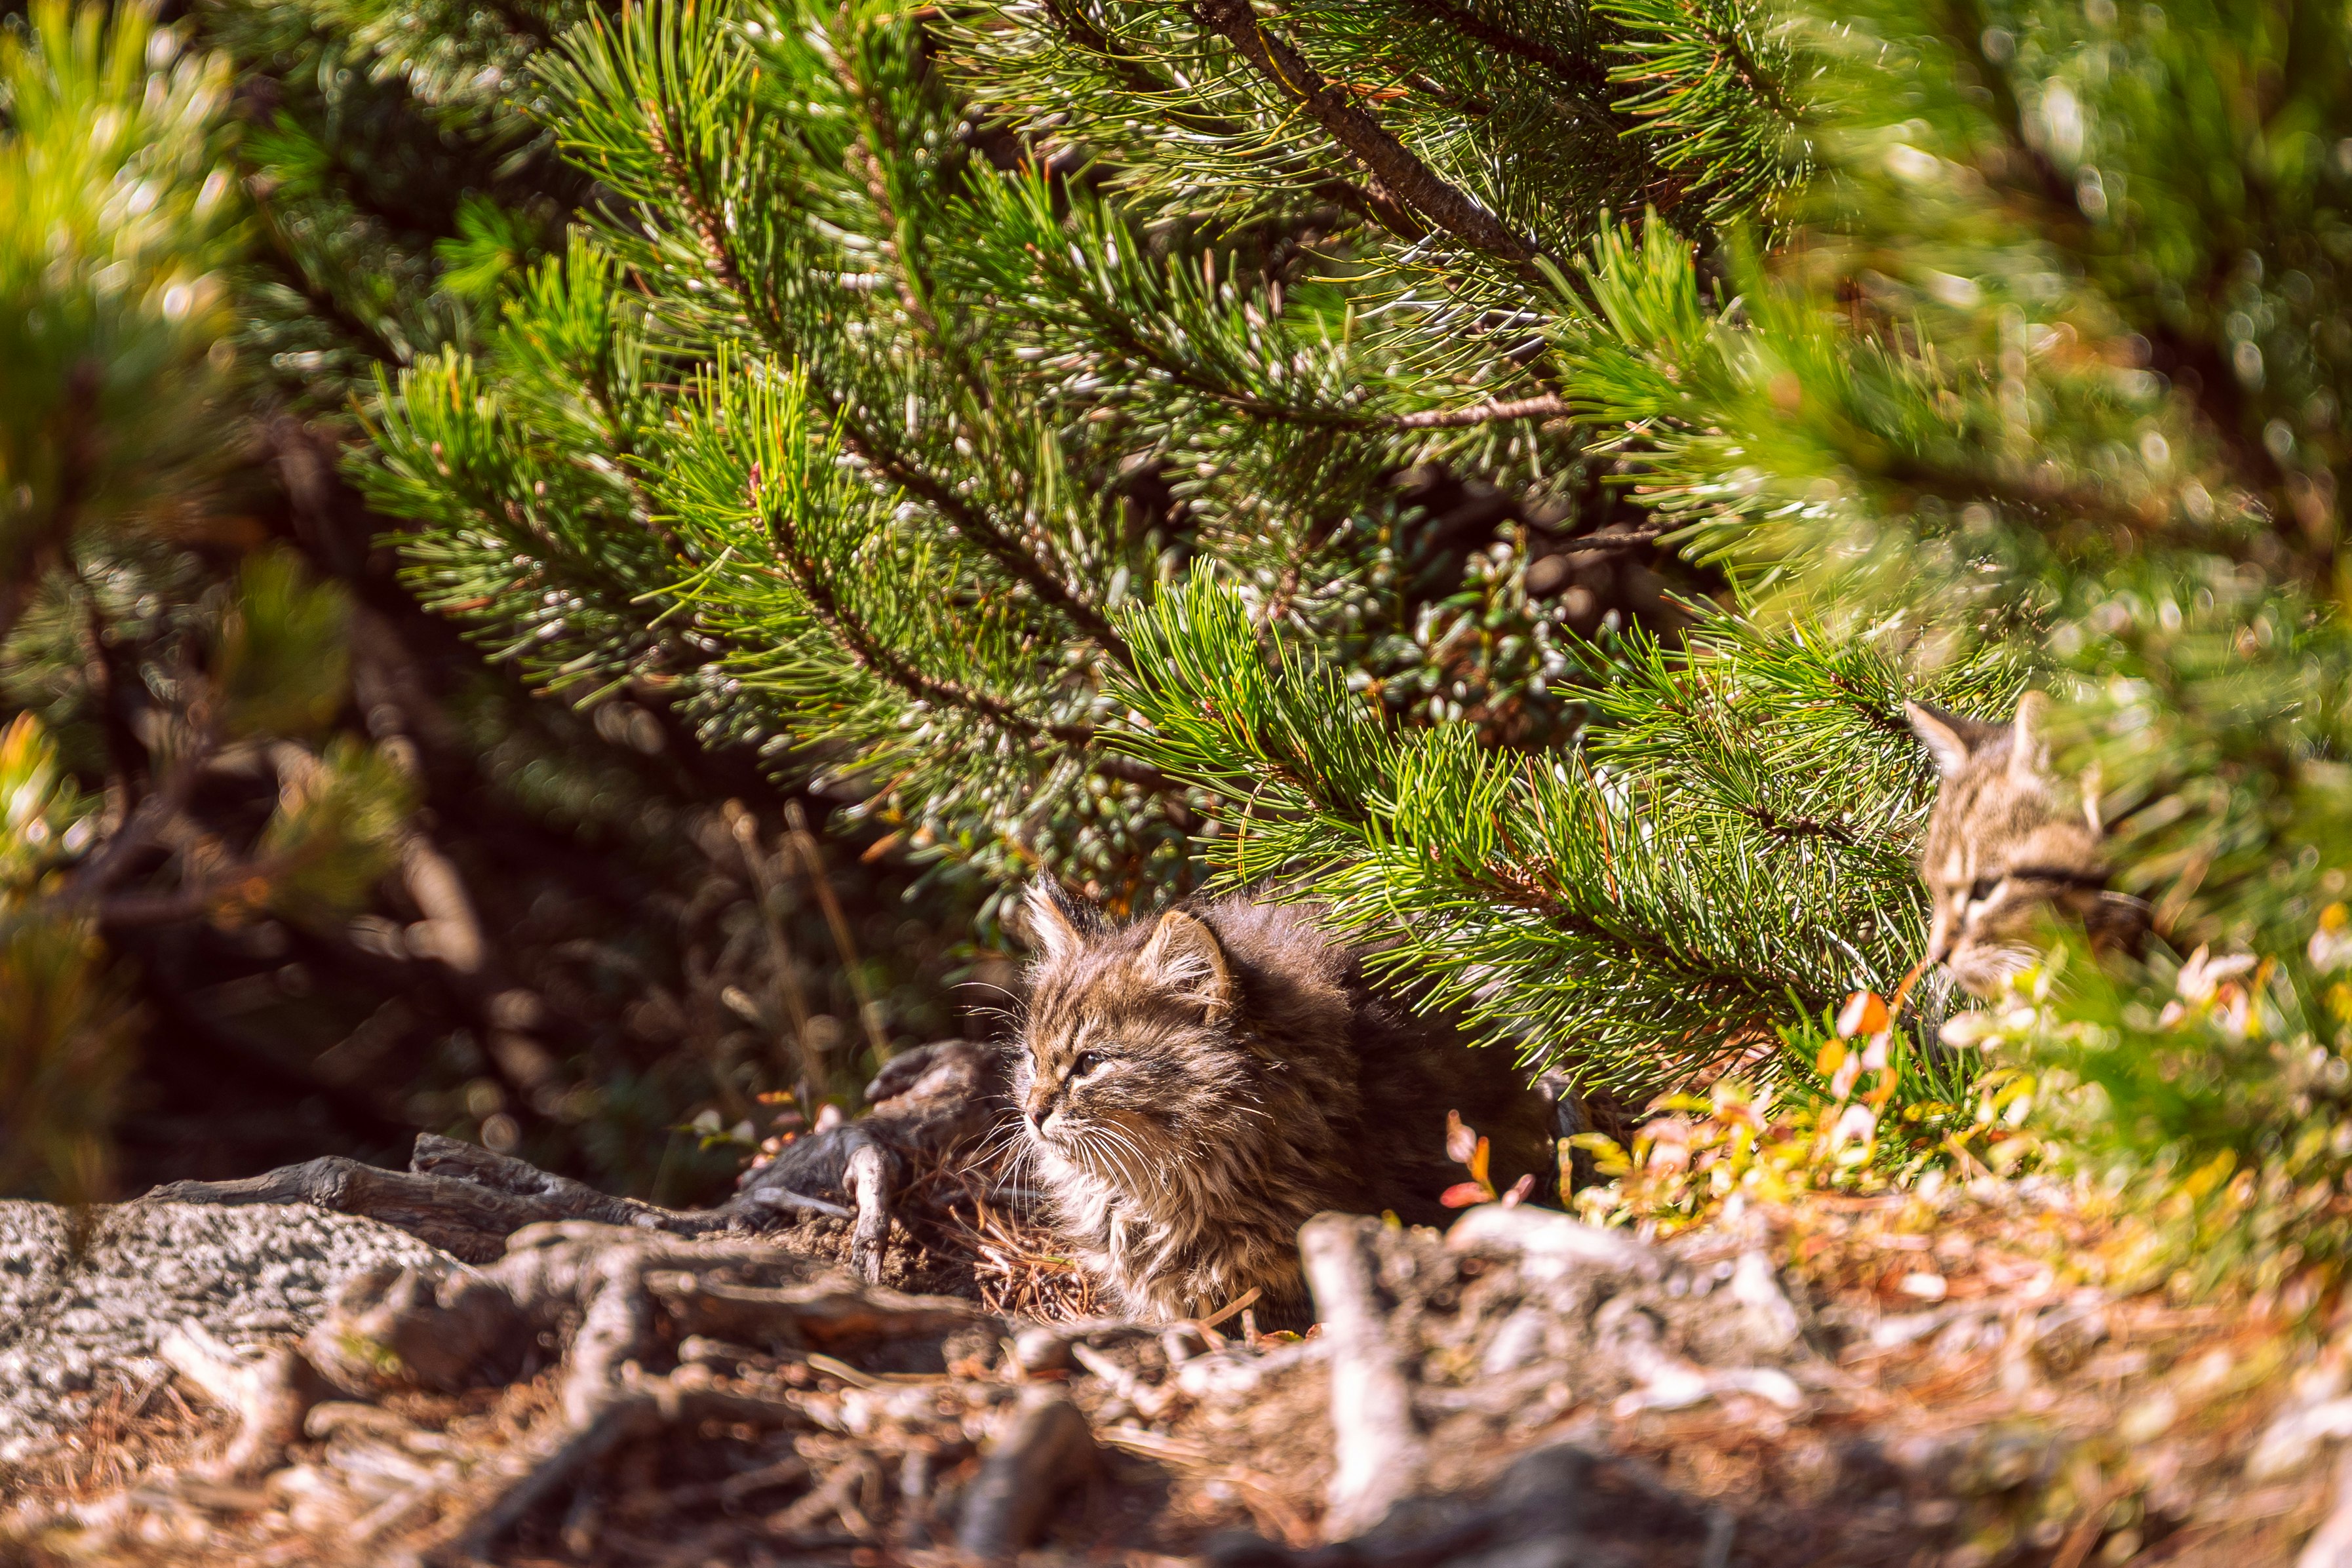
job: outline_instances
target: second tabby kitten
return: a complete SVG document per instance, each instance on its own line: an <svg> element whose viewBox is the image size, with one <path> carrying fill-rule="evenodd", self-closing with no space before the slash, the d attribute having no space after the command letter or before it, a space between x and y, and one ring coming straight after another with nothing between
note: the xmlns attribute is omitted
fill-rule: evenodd
<svg viewBox="0 0 2352 1568"><path fill-rule="evenodd" d="M1024 1140L1066 1239L1089 1274L1125 1311L1162 1320L1208 1313L1257 1287L1261 1324L1302 1327L1311 1315L1295 1238L1301 1224L1320 1210L1391 1211L1411 1223L1440 1223L1439 1194L1463 1175L1444 1151L1448 1110L1493 1139L1496 1184L1552 1168L1550 1102L1521 1083L1507 1050L1467 1046L1447 1024L1416 1016L1367 984L1360 952L1330 939L1309 910L1229 896L1117 930L1087 930L1042 887L1028 905L1036 960L1027 1020L1013 1064L1013 1095Z"/></svg>
<svg viewBox="0 0 2352 1568"><path fill-rule="evenodd" d="M2033 962L2040 952L2032 939L2039 920L2053 909L2083 920L2095 944L2132 945L2145 930L2147 908L2139 900L2106 889L2109 869L2095 799L2053 775L2040 731L2047 699L2029 692L2008 724L1951 715L1914 701L1906 705L1910 723L1937 763L1942 783L1925 833L1919 868L1932 901L1928 959L1945 964L1958 985L1982 998L1997 994L2008 978Z"/></svg>

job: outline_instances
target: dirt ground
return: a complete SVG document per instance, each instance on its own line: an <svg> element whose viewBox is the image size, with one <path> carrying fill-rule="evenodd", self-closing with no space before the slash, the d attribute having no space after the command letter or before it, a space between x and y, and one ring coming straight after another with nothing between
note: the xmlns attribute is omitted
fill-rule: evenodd
<svg viewBox="0 0 2352 1568"><path fill-rule="evenodd" d="M1339 1235L1371 1303L1352 1328L1261 1336L1245 1308L1219 1321L1155 1326L1110 1321L1002 1177L941 1163L904 1191L877 1287L845 1277L846 1221L821 1218L774 1237L772 1258L739 1253L645 1276L653 1305L609 1397L638 1400L643 1420L605 1434L566 1407L590 1307L542 1328L527 1373L500 1385L323 1398L263 1468L226 1476L215 1459L240 1420L181 1378L103 1389L88 1425L5 1476L0 1563L177 1565L481 1563L678 1568L788 1563L939 1564L1024 1552L1024 1561L1150 1563L1533 1562L1785 1565L2287 1564L2332 1509L2331 1436L2352 1430L2352 1342L2272 1304L2115 1297L2069 1279L2099 1225L2063 1190L1989 1184L1929 1198L1815 1198L1650 1247L1585 1258L1561 1215L1466 1221L1451 1237L1362 1222ZM1400 1488L1381 1522L1327 1546L1373 1430ZM972 1533L1003 1494L1035 1516L989 1541ZM1365 1389L1394 1387L1389 1416L1360 1419Z"/></svg>

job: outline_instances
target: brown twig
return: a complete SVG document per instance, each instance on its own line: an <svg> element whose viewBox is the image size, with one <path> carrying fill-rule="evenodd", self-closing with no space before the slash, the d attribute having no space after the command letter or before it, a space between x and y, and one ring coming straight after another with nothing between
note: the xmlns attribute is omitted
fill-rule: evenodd
<svg viewBox="0 0 2352 1568"><path fill-rule="evenodd" d="M1393 429L1455 428L1513 419L1569 417L1572 411L1558 395L1547 394L1521 399L1494 401L1456 409L1431 410L1387 417L1381 422Z"/></svg>
<svg viewBox="0 0 2352 1568"><path fill-rule="evenodd" d="M831 882L821 848L809 826L805 813L798 801L790 801L784 807L789 837L824 916L846 978L857 1004L860 1020L877 1064L887 1063L893 1053L882 1026L881 1010L863 973L854 935Z"/></svg>
<svg viewBox="0 0 2352 1568"><path fill-rule="evenodd" d="M1249 0L1200 0L1193 12L1202 26L1225 37L1248 64L1283 97L1301 107L1381 188L1460 242L1520 270L1531 270L1540 253L1536 246L1469 195L1439 177L1347 92L1335 87L1286 39L1263 26Z"/></svg>
<svg viewBox="0 0 2352 1568"><path fill-rule="evenodd" d="M755 905L769 942L775 987L791 1025L795 1058L784 1063L787 1078L795 1083L817 1068L811 1028L812 1015L775 898L782 883L772 861L761 845L758 820L740 801L730 799L722 811L753 888Z"/></svg>

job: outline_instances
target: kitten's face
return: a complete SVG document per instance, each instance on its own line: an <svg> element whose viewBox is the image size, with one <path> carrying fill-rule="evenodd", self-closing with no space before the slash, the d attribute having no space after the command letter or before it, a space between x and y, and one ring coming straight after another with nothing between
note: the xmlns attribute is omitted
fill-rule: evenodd
<svg viewBox="0 0 2352 1568"><path fill-rule="evenodd" d="M1042 955L1034 972L1029 1011L1013 1068L1013 1100L1022 1118L1021 1135L1036 1150L1140 1196L1163 1191L1210 1148L1230 1143L1247 1118L1246 1051L1230 1034L1234 984L1213 934L1192 916L1172 910L1154 924L1095 934L1079 931L1049 895L1039 893L1029 903L1030 926Z"/></svg>
<svg viewBox="0 0 2352 1568"><path fill-rule="evenodd" d="M1958 984L1983 998L1998 994L2004 982L2039 956L2031 938L2040 916L2053 908L2096 920L2114 896L2102 892L2107 875L2095 805L2060 784L2049 772L2046 752L2035 731L2043 700L2029 693L2011 724L1997 724L1945 714L1914 702L1906 706L1913 728L1936 759L1943 781L1926 831L1919 868L1932 901L1929 959L1946 964Z"/></svg>

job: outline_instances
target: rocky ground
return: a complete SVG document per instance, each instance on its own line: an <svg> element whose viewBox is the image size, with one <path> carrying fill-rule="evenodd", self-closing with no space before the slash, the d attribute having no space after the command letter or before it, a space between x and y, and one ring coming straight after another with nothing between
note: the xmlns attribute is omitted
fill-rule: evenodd
<svg viewBox="0 0 2352 1568"><path fill-rule="evenodd" d="M1997 1182L1877 1200L1817 1196L1653 1246L1533 1208L1473 1207L1445 1234L1325 1215L1301 1237L1321 1321L1307 1339L1257 1334L1245 1305L1217 1321L1150 1326L1104 1318L993 1172L910 1152L877 1245L845 1163L825 1205L770 1234L572 1218L521 1224L468 1263L379 1222L287 1204L131 1204L85 1218L14 1205L0 1260L9 1427L0 1561L13 1563L850 1564L984 1561L1360 1564L2043 1564L2348 1563L2330 1446L2352 1429L2352 1342L2296 1325L2292 1303L2176 1304L2073 1285L2067 1260L2098 1246L2096 1212L2062 1187ZM467 1167L516 1191L517 1173Z"/></svg>
<svg viewBox="0 0 2352 1568"><path fill-rule="evenodd" d="M0 1466L21 1465L53 1447L61 1432L86 1426L109 1390L140 1389L143 1403L163 1395L172 1371L156 1354L164 1335L191 1318L226 1342L249 1344L304 1331L323 1313L330 1292L351 1276L375 1267L421 1267L438 1257L434 1249L402 1232L367 1220L310 1208L258 1209L167 1204L78 1212L27 1203L0 1203Z"/></svg>

